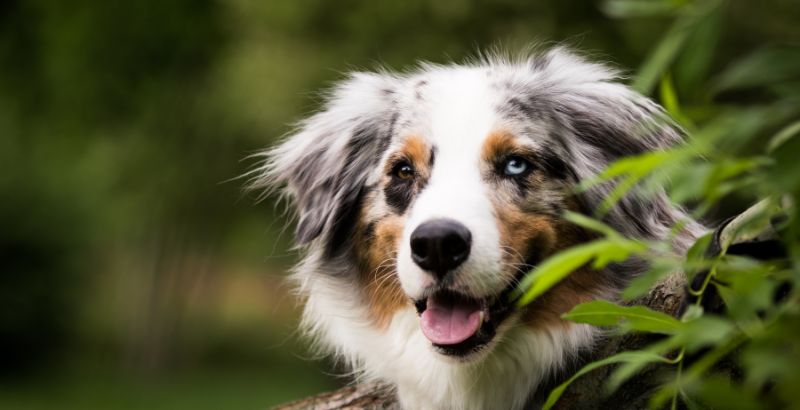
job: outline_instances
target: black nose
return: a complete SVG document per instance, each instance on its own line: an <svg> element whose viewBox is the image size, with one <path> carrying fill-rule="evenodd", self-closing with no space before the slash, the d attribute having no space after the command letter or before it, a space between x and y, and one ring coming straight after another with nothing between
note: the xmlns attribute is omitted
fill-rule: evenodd
<svg viewBox="0 0 800 410"><path fill-rule="evenodd" d="M450 271L456 268L469 256L471 245L471 233L463 224L450 219L436 219L421 224L411 234L410 243L412 254L412 258L419 267L434 274L438 278L442 278Z"/></svg>

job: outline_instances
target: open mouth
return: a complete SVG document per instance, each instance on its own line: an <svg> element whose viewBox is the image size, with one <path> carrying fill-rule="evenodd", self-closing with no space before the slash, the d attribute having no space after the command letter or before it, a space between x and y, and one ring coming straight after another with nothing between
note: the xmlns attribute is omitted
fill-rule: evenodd
<svg viewBox="0 0 800 410"><path fill-rule="evenodd" d="M510 286L496 296L479 299L446 289L437 290L429 296L416 301L415 305L420 316L420 326L423 334L441 354L459 357L464 357L481 350L489 344L495 336L498 327L510 314L513 310L514 303L508 298L514 287Z"/></svg>

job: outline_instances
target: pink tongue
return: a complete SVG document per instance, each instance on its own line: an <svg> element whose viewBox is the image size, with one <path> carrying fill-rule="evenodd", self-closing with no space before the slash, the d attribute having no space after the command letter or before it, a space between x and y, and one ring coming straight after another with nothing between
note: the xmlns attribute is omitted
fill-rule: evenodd
<svg viewBox="0 0 800 410"><path fill-rule="evenodd" d="M420 323L422 332L432 343L442 345L453 345L464 341L477 332L481 324L481 308L476 304L463 301L439 300L432 297L427 299L427 309L421 314Z"/></svg>

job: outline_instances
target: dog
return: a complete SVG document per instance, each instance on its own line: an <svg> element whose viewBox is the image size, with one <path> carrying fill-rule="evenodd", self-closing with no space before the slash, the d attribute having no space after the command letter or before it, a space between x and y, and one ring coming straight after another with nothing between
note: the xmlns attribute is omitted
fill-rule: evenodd
<svg viewBox="0 0 800 410"><path fill-rule="evenodd" d="M441 65L425 64L403 75L386 71L354 73L331 89L322 110L306 119L279 146L265 151L263 164L254 171L253 188L279 190L289 199L296 218L296 241L303 257L292 274L305 305L302 325L322 349L347 363L359 380L379 380L393 386L404 409L519 409L536 403L546 381L558 377L603 336L599 329L562 320L560 316L577 304L595 299L615 299L627 282L648 268L642 260L631 260L598 270L584 266L528 306L517 308L509 297L522 277L545 258L571 246L591 240L596 235L563 219L565 210L592 215L615 186L609 182L578 191L578 182L593 177L618 158L664 149L682 142L682 131L667 120L660 106L622 84L617 70L592 62L564 47L515 58L489 56L464 64ZM606 213L602 220L629 238L670 240L675 252L684 252L703 229L679 207L670 203L663 189L645 194L635 188ZM684 223L680 231L670 232L677 222Z"/></svg>

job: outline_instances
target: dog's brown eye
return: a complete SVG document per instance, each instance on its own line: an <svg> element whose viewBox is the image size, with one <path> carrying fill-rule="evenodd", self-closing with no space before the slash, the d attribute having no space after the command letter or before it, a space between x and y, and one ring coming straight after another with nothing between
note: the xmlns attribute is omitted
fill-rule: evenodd
<svg viewBox="0 0 800 410"><path fill-rule="evenodd" d="M414 170L412 166L405 162L401 162L396 165L393 169L392 174L396 177L403 180L410 180L414 178Z"/></svg>
<svg viewBox="0 0 800 410"><path fill-rule="evenodd" d="M508 158L505 162L503 166L503 173L507 176L514 177L523 175L527 173L531 168L531 164L526 160L517 156L513 156Z"/></svg>

